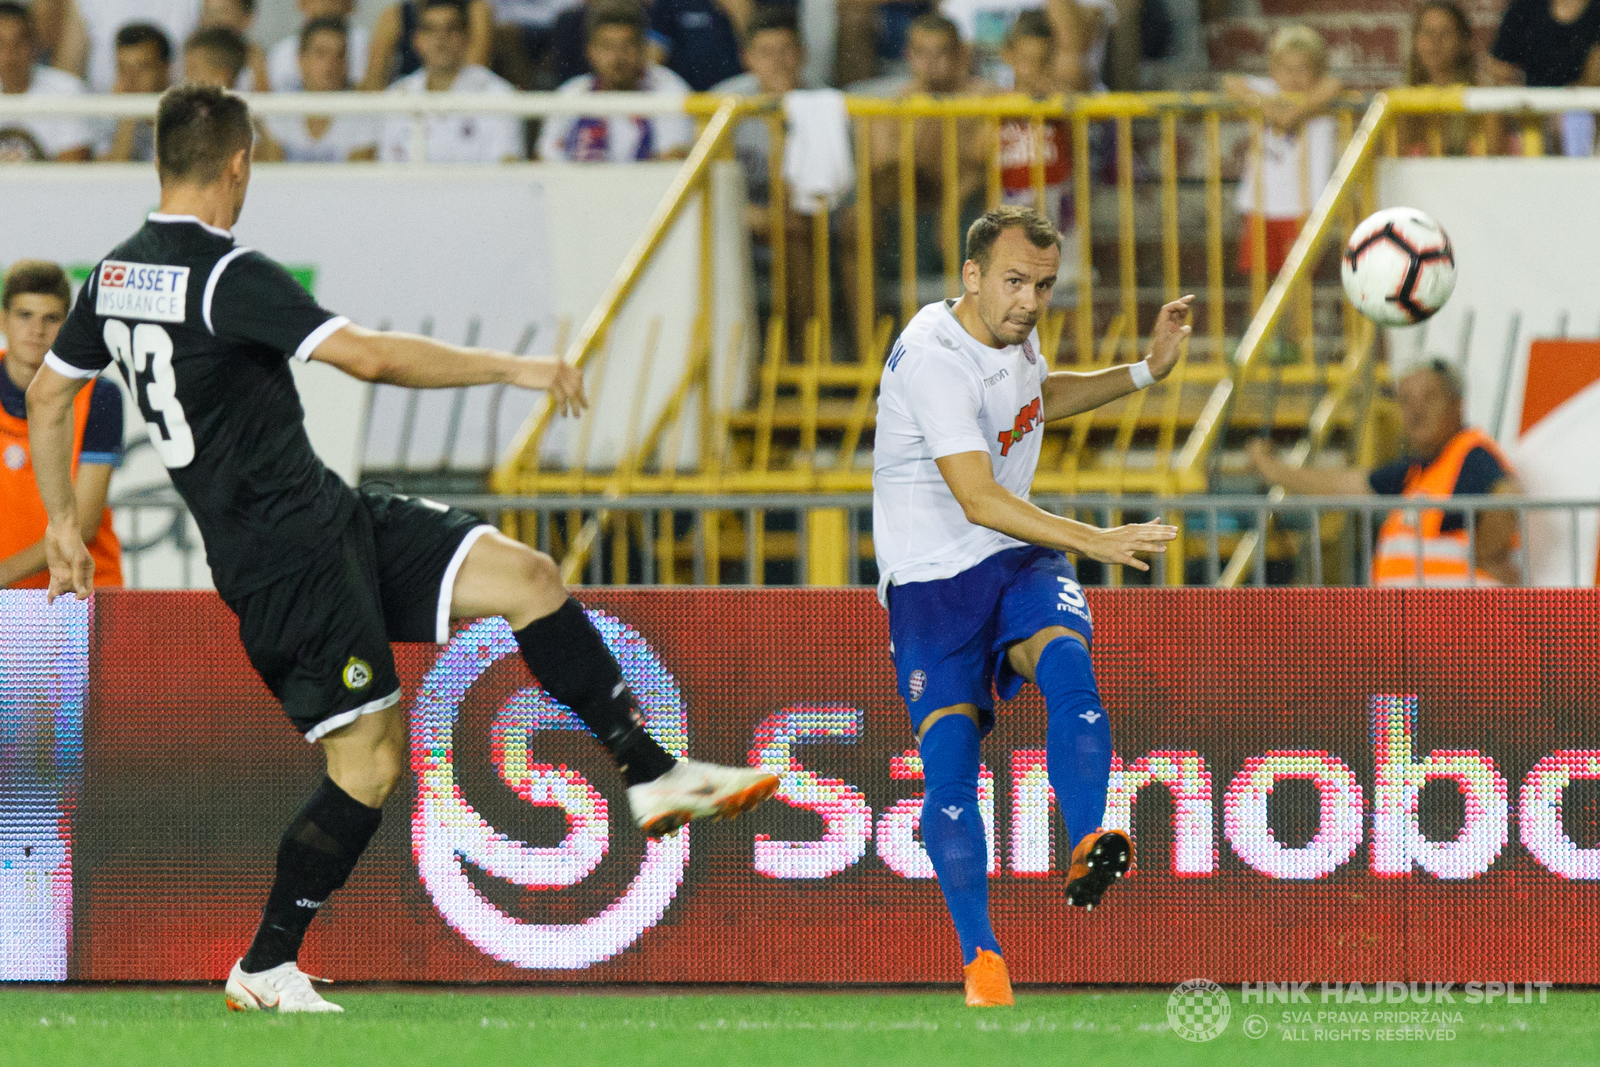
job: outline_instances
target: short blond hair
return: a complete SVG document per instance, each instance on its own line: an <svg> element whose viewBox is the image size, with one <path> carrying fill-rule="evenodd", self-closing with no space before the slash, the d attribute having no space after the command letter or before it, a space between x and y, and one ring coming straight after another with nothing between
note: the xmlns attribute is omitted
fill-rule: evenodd
<svg viewBox="0 0 1600 1067"><path fill-rule="evenodd" d="M1320 73L1325 73L1327 68L1327 49L1325 41L1317 31L1304 24L1293 24L1281 28L1275 32L1270 40L1267 51L1269 60L1287 51L1298 50L1307 55Z"/></svg>

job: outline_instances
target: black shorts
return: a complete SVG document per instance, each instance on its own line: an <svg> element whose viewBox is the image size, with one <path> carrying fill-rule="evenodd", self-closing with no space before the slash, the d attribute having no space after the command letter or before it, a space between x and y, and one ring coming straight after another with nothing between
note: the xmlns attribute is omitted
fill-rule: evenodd
<svg viewBox="0 0 1600 1067"><path fill-rule="evenodd" d="M311 742L365 714L396 705L401 693L389 642L447 642L451 593L456 574L473 542L491 528L476 516L431 501L362 488L352 519L343 531L303 569L264 588L228 601L240 621L240 633L247 655L296 728Z"/></svg>

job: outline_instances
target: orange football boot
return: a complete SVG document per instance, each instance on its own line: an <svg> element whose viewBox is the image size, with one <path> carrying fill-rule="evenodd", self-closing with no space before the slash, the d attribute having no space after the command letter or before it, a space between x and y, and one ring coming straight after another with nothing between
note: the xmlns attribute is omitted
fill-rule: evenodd
<svg viewBox="0 0 1600 1067"><path fill-rule="evenodd" d="M1129 836L1123 831L1098 829L1083 838L1074 849L1067 878L1066 891L1068 904L1093 910L1106 890L1125 875L1133 862L1133 848Z"/></svg>
<svg viewBox="0 0 1600 1067"><path fill-rule="evenodd" d="M981 949L974 961L964 966L966 1005L974 1007L1014 1006L1014 999L1006 965L1002 957L993 951Z"/></svg>

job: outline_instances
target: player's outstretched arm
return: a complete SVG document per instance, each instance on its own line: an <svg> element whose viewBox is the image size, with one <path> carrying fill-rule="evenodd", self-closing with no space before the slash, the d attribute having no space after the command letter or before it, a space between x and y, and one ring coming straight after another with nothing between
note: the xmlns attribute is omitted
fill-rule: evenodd
<svg viewBox="0 0 1600 1067"><path fill-rule="evenodd" d="M74 397L88 380L59 374L47 364L39 369L27 391L27 404L30 450L37 483L48 518L45 537L45 551L50 574L47 602L69 591L82 600L92 593L94 564L81 532L71 471L74 439Z"/></svg>
<svg viewBox="0 0 1600 1067"><path fill-rule="evenodd" d="M1135 365L1116 366L1093 372L1056 372L1047 376L1042 387L1044 421L1048 422L1089 411L1134 392L1143 387L1167 377L1175 366L1192 331L1189 321L1194 295L1187 295L1163 306L1152 329L1150 350L1142 365L1151 380L1145 380L1134 369Z"/></svg>
<svg viewBox="0 0 1600 1067"><path fill-rule="evenodd" d="M962 508L968 521L1033 544L1084 554L1102 562L1127 565L1146 571L1149 565L1138 558L1138 553L1165 553L1165 544L1177 537L1177 527L1154 523L1132 524L1106 529L1051 514L1013 494L995 481L991 458L988 452L977 451L952 454L935 460L945 480Z"/></svg>
<svg viewBox="0 0 1600 1067"><path fill-rule="evenodd" d="M532 390L549 390L560 414L578 414L587 406L581 372L553 357L521 357L487 349L458 346L411 334L373 331L350 323L334 332L319 344L310 356L365 381L417 388L439 388L491 384L505 384Z"/></svg>

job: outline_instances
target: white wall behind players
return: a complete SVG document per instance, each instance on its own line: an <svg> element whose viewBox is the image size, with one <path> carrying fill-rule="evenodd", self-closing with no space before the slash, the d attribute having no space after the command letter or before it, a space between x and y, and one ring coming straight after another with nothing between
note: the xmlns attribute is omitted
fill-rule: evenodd
<svg viewBox="0 0 1600 1067"><path fill-rule="evenodd" d="M677 164L610 166L530 164L493 168L258 166L236 237L286 263L316 265L318 300L364 325L416 330L430 317L437 337L460 342L474 317L480 320L479 344L510 348L531 322L537 326L532 352L551 352L560 319L577 330L597 302L677 171ZM683 371L698 294L698 202L677 223L629 307L612 328L603 386L589 385L597 409L588 459L592 467L611 467L626 444L643 362L644 337L652 320L660 320L661 336L639 420L646 425L664 404ZM27 206L8 218L5 261L36 256L71 264L91 264L134 230L158 199L154 174L144 165L85 168L0 168L0 202ZM352 482L359 471L369 387L323 365L295 368L312 444L331 467ZM722 382L733 324L749 311L748 261L742 234L742 185L736 163L719 164L714 177L714 234L717 244L715 381ZM449 394L424 394L418 413L412 466L440 462ZM503 397L500 445L504 445L538 397L510 391ZM398 434L399 390L374 404L372 442ZM117 477L112 491L165 479L159 467L139 461ZM545 455L558 461L571 457L577 439L570 422L553 435ZM686 425L681 462L697 462L696 410ZM142 417L129 404L129 438L144 437ZM743 388L744 360L733 359L735 389ZM748 330L740 352L752 349Z"/></svg>

